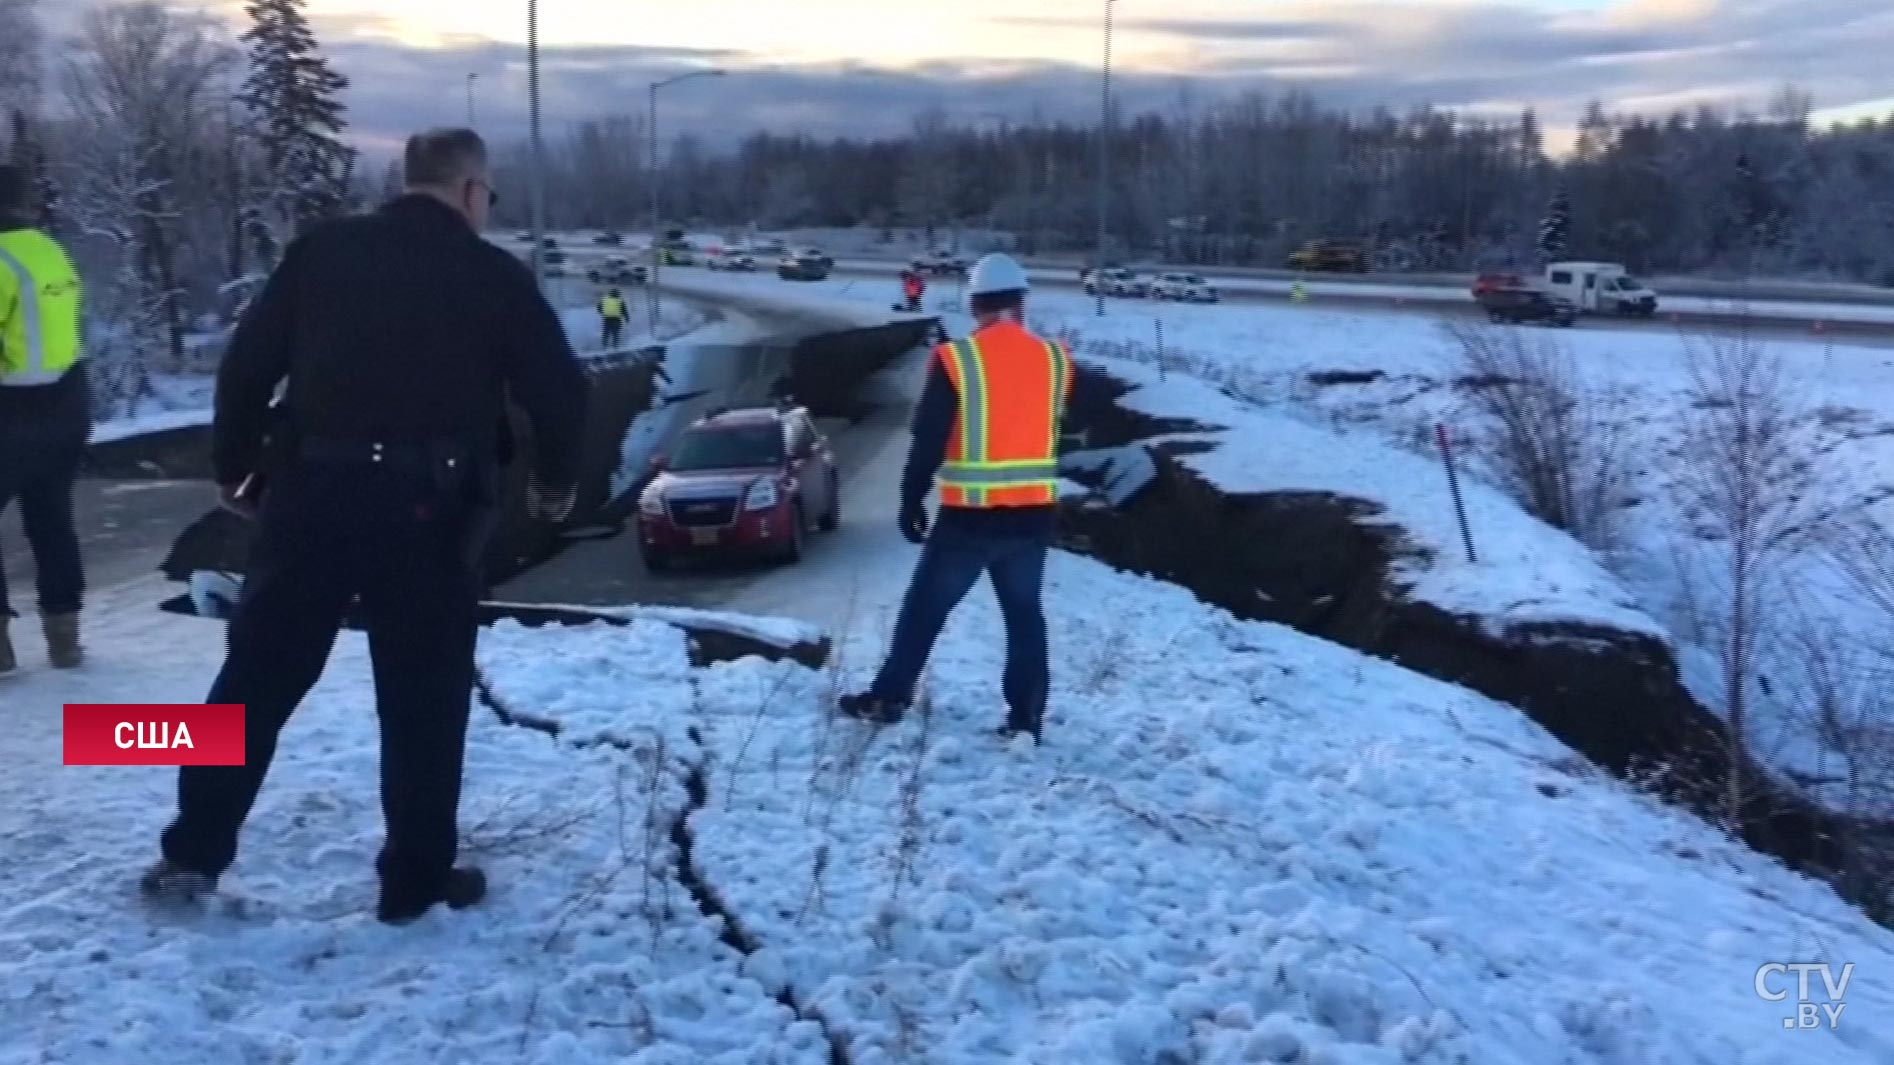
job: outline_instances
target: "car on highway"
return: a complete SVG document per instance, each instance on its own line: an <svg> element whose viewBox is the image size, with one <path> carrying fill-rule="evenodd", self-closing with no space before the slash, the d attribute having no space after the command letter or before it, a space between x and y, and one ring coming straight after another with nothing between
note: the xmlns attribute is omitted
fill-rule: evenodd
<svg viewBox="0 0 1894 1065"><path fill-rule="evenodd" d="M626 256L614 255L605 258L601 263L588 269L585 278L595 284L642 285L648 281L648 270L644 265L631 262Z"/></svg>
<svg viewBox="0 0 1894 1065"><path fill-rule="evenodd" d="M719 409L696 421L679 436L669 455L653 459L654 476L638 498L637 525L644 563L649 570L662 571L684 557L709 553L749 555L794 562L802 557L810 530L832 531L839 525L841 512L840 473L832 447L806 408L786 401L774 405Z"/></svg>
<svg viewBox="0 0 1894 1065"><path fill-rule="evenodd" d="M704 264L712 271L753 272L758 269L757 257L746 248L735 247L731 248L710 249L705 253Z"/></svg>
<svg viewBox="0 0 1894 1065"><path fill-rule="evenodd" d="M1150 294L1154 299L1202 303L1217 303L1220 297L1218 290L1200 275L1191 273L1167 272L1159 275L1150 287Z"/></svg>
<svg viewBox="0 0 1894 1065"><path fill-rule="evenodd" d="M910 261L910 268L918 273L934 276L956 276L964 274L971 267L967 258L944 249L935 249L924 254L915 256Z"/></svg>
<svg viewBox="0 0 1894 1065"><path fill-rule="evenodd" d="M1493 323L1512 324L1535 322L1569 328L1578 316L1578 307L1569 300L1540 288L1522 284L1490 288L1478 298L1478 302Z"/></svg>
<svg viewBox="0 0 1894 1065"><path fill-rule="evenodd" d="M816 249L806 248L797 250L783 256L777 263L777 275L784 280L807 281L822 281L829 276L833 267L833 259Z"/></svg>
<svg viewBox="0 0 1894 1065"><path fill-rule="evenodd" d="M1151 290L1151 282L1137 271L1129 268L1116 267L1088 272L1085 276L1084 287L1087 294L1096 294L1101 290L1108 296L1132 298L1143 298L1149 295Z"/></svg>
<svg viewBox="0 0 1894 1065"><path fill-rule="evenodd" d="M558 239L552 236L545 236L542 240L542 248L546 250L555 250L560 247Z"/></svg>
<svg viewBox="0 0 1894 1065"><path fill-rule="evenodd" d="M1350 241L1326 240L1308 241L1287 257L1286 266L1291 269L1315 272L1344 272L1365 273L1369 267L1369 257L1361 245Z"/></svg>
<svg viewBox="0 0 1894 1065"><path fill-rule="evenodd" d="M593 244L603 246L621 246L624 242L623 235L615 231L603 231L593 237Z"/></svg>

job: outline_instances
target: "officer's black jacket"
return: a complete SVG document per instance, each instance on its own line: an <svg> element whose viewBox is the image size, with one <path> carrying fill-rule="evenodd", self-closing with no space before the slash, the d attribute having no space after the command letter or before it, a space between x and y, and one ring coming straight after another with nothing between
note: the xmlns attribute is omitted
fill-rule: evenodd
<svg viewBox="0 0 1894 1065"><path fill-rule="evenodd" d="M294 242L236 328L218 374L213 432L214 473L221 484L235 484L259 469L276 386L287 377L285 397L292 438L364 442L459 444L475 457L492 456L501 445L503 395L511 395L532 424L538 480L552 489L573 485L579 464L587 380L556 315L521 261L480 237L450 208L425 196L409 194L370 214L323 223Z"/></svg>

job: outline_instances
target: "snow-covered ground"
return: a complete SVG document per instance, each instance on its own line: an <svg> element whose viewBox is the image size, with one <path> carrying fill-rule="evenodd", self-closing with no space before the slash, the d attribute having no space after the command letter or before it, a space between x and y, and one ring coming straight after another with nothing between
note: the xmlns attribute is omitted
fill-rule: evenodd
<svg viewBox="0 0 1894 1065"><path fill-rule="evenodd" d="M507 628L486 636L482 661L510 678L536 675L566 686L616 691L632 712L556 739L476 711L469 737L463 852L492 873L495 892L476 914L433 913L411 928L393 931L374 920L373 858L380 841L376 728L364 638L345 634L318 689L291 724L234 871L204 914L179 917L147 912L132 888L173 805L173 772L60 766L60 703L199 701L222 655L221 625L156 613L154 589L143 583L95 605L91 662L77 675L42 672L34 652L25 675L4 680L9 766L0 785L0 836L9 842L0 871L0 1064L219 1065L267 1061L348 1065L515 1061L562 1065L597 1062L818 1064L828 1060L822 1037L739 971L738 959L677 880L670 825L686 801L683 768L701 757L683 733L692 712L692 686L679 631L651 621L620 631L588 675L540 669L518 656L540 652ZM598 735L629 740L632 750L577 745Z"/></svg>
<svg viewBox="0 0 1894 1065"><path fill-rule="evenodd" d="M316 694L293 721L224 893L200 917L158 917L137 904L130 887L171 807L168 771L58 767L60 702L198 699L222 650L217 624L153 613L150 586L128 586L98 612L93 661L78 675L30 670L8 682L10 771L0 783L0 829L26 859L0 865L0 1063L208 1065L243 1062L819 1062L831 1059L818 1019L857 1062L1227 1062L1874 1065L1893 1060L1894 938L1817 886L1598 774L1512 709L1274 625L1238 622L1174 588L1061 553L1052 560L1047 594L1058 669L1046 749L999 745L997 607L983 590L952 621L932 667L926 714L880 732L830 715L834 692L861 681L883 638L878 600L843 637L842 675L753 659L692 671L680 632L652 618L573 629L502 624L481 637L481 671L520 727L475 708L465 806L467 852L492 872L496 892L483 907L390 930L373 921L372 855L379 841L370 676L361 638L345 635ZM1754 988L1764 964L1854 963L1834 1030L1784 1031L1795 1001L1766 1002ZM682 874L670 826L686 810L694 869L722 909L705 919ZM719 939L730 920L744 933L746 956ZM889 554L872 565L897 576L906 557ZM777 1003L787 988L806 1019Z"/></svg>
<svg viewBox="0 0 1894 1065"><path fill-rule="evenodd" d="M214 381L209 375L155 375L151 382L155 395L141 400L134 413L100 422L94 426L91 437L94 442L108 442L144 434L210 423Z"/></svg>
<svg viewBox="0 0 1894 1065"><path fill-rule="evenodd" d="M1322 419L1331 427L1428 456L1432 470L1402 455L1383 468L1285 448L1253 452L1252 477L1269 478L1276 469L1321 474L1373 497L1419 489L1423 498L1405 519L1424 526L1449 520L1435 488L1445 485L1433 446L1433 426L1443 423L1463 447L1481 434L1471 396L1455 382L1469 372L1454 337L1427 317L1284 308L1225 309L1185 307L1094 317L1085 301L1049 294L1034 303L1040 328L1068 336L1083 356L1132 360L1215 381L1252 403ZM1690 470L1684 432L1698 400L1690 363L1715 336L1698 332L1528 331L1523 336L1563 346L1610 420L1626 434L1627 479L1615 517L1617 535L1604 563L1629 587L1642 609L1673 633L1686 681L1710 707L1723 707L1713 614L1721 584L1716 575L1724 548L1682 488ZM1833 343L1767 341L1766 350L1782 362L1811 465L1804 483L1783 488L1808 496L1807 515L1837 530L1849 515L1894 529L1894 352ZM1833 541L1818 535L1807 551L1782 559L1784 599L1765 608L1761 688L1752 694L1751 745L1761 757L1808 780L1839 782L1844 773L1812 716L1805 640L1813 638L1844 660L1843 671L1867 668L1894 628L1894 618L1838 580L1824 553ZM1471 520L1476 541L1517 542L1476 509ZM1184 402L1166 412L1186 416L1197 408ZM1494 478L1474 450L1475 473ZM1411 465L1411 478L1383 475Z"/></svg>

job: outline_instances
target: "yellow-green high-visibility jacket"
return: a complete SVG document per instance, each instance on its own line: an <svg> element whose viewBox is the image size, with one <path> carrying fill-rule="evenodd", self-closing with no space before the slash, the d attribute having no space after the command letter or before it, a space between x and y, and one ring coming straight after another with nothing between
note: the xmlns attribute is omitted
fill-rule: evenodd
<svg viewBox="0 0 1894 1065"><path fill-rule="evenodd" d="M35 229L0 230L0 387L46 385L59 381L78 361L80 349L81 280L63 248L49 236Z"/></svg>

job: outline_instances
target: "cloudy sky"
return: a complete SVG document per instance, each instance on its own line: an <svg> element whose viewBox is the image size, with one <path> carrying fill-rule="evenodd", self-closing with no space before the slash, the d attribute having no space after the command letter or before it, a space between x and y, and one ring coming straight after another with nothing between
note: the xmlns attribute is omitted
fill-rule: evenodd
<svg viewBox="0 0 1894 1065"><path fill-rule="evenodd" d="M1432 104L1508 112L1534 105L1554 128L1569 124L1591 97L1619 109L1656 111L1703 102L1761 105L1777 86L1792 82L1813 92L1822 118L1894 113L1894 77L1889 74L1894 8L1888 0L1132 0L1116 0L1115 68L1126 108L1175 106L1187 81L1199 102L1257 87L1302 86L1337 106ZM667 88L662 101L666 130L689 128L718 141L761 127L869 134L900 130L921 109L938 106L963 122L988 114L1082 118L1097 112L1104 0L541 0L542 79L547 126L643 105L644 87L652 78L713 66L731 76ZM352 114L366 148L385 147L413 127L465 119L467 75L473 72L477 123L501 135L523 129L525 0L310 0L310 10L337 65L353 79Z"/></svg>

